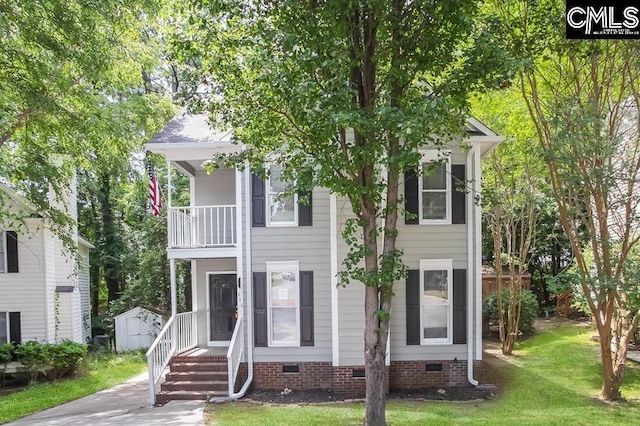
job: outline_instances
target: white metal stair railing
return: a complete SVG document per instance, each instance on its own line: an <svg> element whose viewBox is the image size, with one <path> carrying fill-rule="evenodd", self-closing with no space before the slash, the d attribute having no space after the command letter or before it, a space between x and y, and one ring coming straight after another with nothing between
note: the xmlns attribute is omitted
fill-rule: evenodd
<svg viewBox="0 0 640 426"><path fill-rule="evenodd" d="M235 393L235 384L244 354L244 325L243 316L239 316L236 322L227 354L229 396L233 397Z"/></svg>
<svg viewBox="0 0 640 426"><path fill-rule="evenodd" d="M197 346L197 333L196 312L184 312L171 317L146 353L148 368L149 379L150 397L152 405L156 403L156 389L159 382L172 357L179 353Z"/></svg>
<svg viewBox="0 0 640 426"><path fill-rule="evenodd" d="M217 206L172 207L168 209L169 247L176 248L207 247L227 247L236 245L236 205L219 205Z"/></svg>

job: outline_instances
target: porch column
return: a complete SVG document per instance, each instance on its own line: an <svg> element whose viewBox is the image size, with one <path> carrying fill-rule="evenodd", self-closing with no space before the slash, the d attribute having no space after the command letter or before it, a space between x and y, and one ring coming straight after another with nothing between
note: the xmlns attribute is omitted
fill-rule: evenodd
<svg viewBox="0 0 640 426"><path fill-rule="evenodd" d="M170 279L171 285L170 289L171 293L171 312L172 316L177 315L177 289L176 278L175 259L171 258L170 261Z"/></svg>

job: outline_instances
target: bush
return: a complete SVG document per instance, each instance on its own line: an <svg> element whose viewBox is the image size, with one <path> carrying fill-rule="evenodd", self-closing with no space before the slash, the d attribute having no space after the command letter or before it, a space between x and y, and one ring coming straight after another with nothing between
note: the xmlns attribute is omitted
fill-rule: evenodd
<svg viewBox="0 0 640 426"><path fill-rule="evenodd" d="M40 376L43 375L50 379L56 380L71 375L77 371L87 353L87 346L71 341L65 341L55 344L41 343L34 341L30 341L17 346L15 350L16 360L23 364L17 368L18 377L30 383L37 381Z"/></svg>
<svg viewBox="0 0 640 426"><path fill-rule="evenodd" d="M31 341L18 345L15 350L16 358L22 365L17 368L18 375L27 382L31 383L37 381L39 375L44 372L48 364L47 353L45 344L40 343L36 341Z"/></svg>
<svg viewBox="0 0 640 426"><path fill-rule="evenodd" d="M0 386L4 386L5 380L5 373L7 364L10 362L13 356L13 345L10 343L6 343L4 344L0 344Z"/></svg>
<svg viewBox="0 0 640 426"><path fill-rule="evenodd" d="M519 322L519 331L526 335L533 332L534 327L533 327L538 311L538 303L534 294L528 290L522 290L520 294L522 306ZM483 311L486 318L491 322L498 322L498 313L497 292L493 292L483 301ZM509 288L502 288L502 302L505 313L508 307L509 293Z"/></svg>
<svg viewBox="0 0 640 426"><path fill-rule="evenodd" d="M5 367L11 360L13 356L14 346L10 343L3 343L5 344L0 344L0 367Z"/></svg>
<svg viewBox="0 0 640 426"><path fill-rule="evenodd" d="M50 344L46 345L46 353L48 360L48 367L45 373L47 377L56 380L71 375L76 372L87 353L87 346L71 341L63 341L58 344Z"/></svg>

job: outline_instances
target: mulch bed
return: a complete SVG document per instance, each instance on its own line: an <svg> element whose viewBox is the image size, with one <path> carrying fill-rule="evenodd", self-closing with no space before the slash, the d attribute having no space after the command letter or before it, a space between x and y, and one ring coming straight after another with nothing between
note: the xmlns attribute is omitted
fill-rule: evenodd
<svg viewBox="0 0 640 426"><path fill-rule="evenodd" d="M499 386L493 386L476 388L471 386L451 387L436 387L407 391L392 391L387 396L387 400L397 399L401 400L438 401L455 401L460 402L469 401L492 400L498 396L500 386L506 381L502 374L504 362L489 354L485 353L483 363L482 373L480 379L481 383L491 383ZM304 405L308 404L364 402L364 395L358 394L341 394L328 390L257 390L253 389L241 401L277 404L295 404Z"/></svg>
<svg viewBox="0 0 640 426"><path fill-rule="evenodd" d="M339 394L329 390L292 390L288 392L284 390L253 390L241 400L256 402L276 404L307 404L351 402L364 402L364 395L352 394ZM457 401L467 401L490 400L495 399L498 389L479 389L472 387L460 387L440 388L436 387L409 391L392 391L387 396L387 400L397 399L410 400Z"/></svg>

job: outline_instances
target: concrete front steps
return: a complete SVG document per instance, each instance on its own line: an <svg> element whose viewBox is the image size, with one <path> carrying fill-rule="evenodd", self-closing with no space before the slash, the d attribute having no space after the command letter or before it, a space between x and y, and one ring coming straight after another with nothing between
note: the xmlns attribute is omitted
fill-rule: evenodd
<svg viewBox="0 0 640 426"><path fill-rule="evenodd" d="M210 355L200 356L187 353L173 357L169 366L170 371L166 374L165 382L161 384L161 390L156 399L158 404L164 404L172 400L205 400L211 397L223 397L228 396L228 373L226 356L218 355Z"/></svg>

